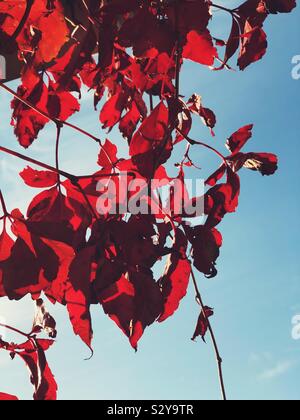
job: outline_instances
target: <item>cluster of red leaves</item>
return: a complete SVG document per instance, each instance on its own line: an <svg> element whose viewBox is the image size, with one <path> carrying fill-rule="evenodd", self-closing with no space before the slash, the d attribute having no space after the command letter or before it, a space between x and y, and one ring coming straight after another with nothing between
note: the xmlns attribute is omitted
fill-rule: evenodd
<svg viewBox="0 0 300 420"><path fill-rule="evenodd" d="M192 265L208 278L217 275L216 264L222 244L222 235L216 228L226 214L236 211L240 192L239 170L244 167L270 176L277 170L277 156L265 153L245 153L241 151L252 135L252 126L243 127L227 140L230 156L222 156L222 166L208 178L206 196L190 198L191 203L198 199L204 199L206 216L204 225L190 226L185 215L169 214L158 204L157 215L128 215L118 198L119 213L99 215L97 211L98 192L96 187L100 179L109 174L108 181L115 184L117 191L126 190L124 172L147 183L151 179L166 180L171 185L174 180L168 177L165 166L177 144L184 141L193 146L198 143L189 138L194 117L201 118L213 135L217 119L214 113L203 105L200 95L193 95L186 103L179 93L179 72L185 60L191 60L214 69L229 68L229 60L239 51L238 64L241 70L264 56L267 44L263 23L270 14L292 11L296 4L293 0L249 0L234 10L222 9L231 14L233 23L229 40L214 39L209 25L213 22L214 11L221 8L207 0L137 0L91 1L82 2L82 22L72 21L72 12L65 20L65 2L44 0L18 2L6 0L0 3L0 35L9 51L16 52L23 65L21 85L12 103L13 113L12 121L19 144L28 148L50 120L59 127L80 108L79 102L82 85L93 91L95 109L100 105L100 124L109 131L117 126L128 144L129 159L119 158L117 145L108 140L100 148L98 160L100 171L84 179L73 175L62 181L57 171L41 171L28 167L20 174L26 185L44 190L31 201L25 216L18 209L8 213L4 207L3 228L0 238L0 296L18 300L29 294L37 300L43 292L53 303L58 302L67 307L75 333L91 348L93 337L90 306L97 303L128 337L135 350L145 329L156 321L162 322L174 314L187 291ZM30 365L34 365L33 379L36 389L36 397L40 398L40 383L35 383L36 365L49 375L43 353L50 345L35 339L19 347L3 344L14 354L18 354ZM206 307L202 310L194 337L205 336L212 310ZM166 269L160 279L154 279L153 266L167 257ZM187 153L180 165L179 179L184 183L184 167L194 165ZM149 204L151 198L147 190L141 198ZM152 103L149 110L147 104L149 96ZM67 6L81 9L78 5ZM98 51L98 62L94 58Z"/></svg>

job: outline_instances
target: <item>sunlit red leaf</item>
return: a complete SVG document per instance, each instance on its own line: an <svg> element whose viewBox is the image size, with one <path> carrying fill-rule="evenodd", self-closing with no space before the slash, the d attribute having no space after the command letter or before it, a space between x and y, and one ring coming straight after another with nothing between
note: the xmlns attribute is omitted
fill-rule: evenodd
<svg viewBox="0 0 300 420"><path fill-rule="evenodd" d="M208 30L201 33L195 31L191 31L187 36L187 43L184 47L183 52L183 57L204 65L211 66L214 64L215 59L218 55L217 50L214 45L210 34Z"/></svg>
<svg viewBox="0 0 300 420"><path fill-rule="evenodd" d="M37 188L46 188L51 187L57 184L58 180L58 177L56 173L49 171L45 171L33 170L32 168L28 167L27 166L20 174L26 185Z"/></svg>
<svg viewBox="0 0 300 420"><path fill-rule="evenodd" d="M118 160L117 155L117 150L118 152L117 146L112 143L111 142L111 141L107 139L105 143L101 149L98 159L98 165L104 168L109 167L111 168L117 161Z"/></svg>
<svg viewBox="0 0 300 420"><path fill-rule="evenodd" d="M240 151L252 136L253 125L248 125L246 126L241 128L236 132L227 140L226 146L231 153L236 153Z"/></svg>
<svg viewBox="0 0 300 420"><path fill-rule="evenodd" d="M0 393L0 400L3 401L15 401L20 400L15 396L3 393Z"/></svg>

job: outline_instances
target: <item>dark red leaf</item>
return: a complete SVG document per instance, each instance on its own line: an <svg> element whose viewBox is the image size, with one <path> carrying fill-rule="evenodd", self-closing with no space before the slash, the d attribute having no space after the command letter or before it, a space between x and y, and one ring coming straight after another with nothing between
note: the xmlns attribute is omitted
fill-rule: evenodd
<svg viewBox="0 0 300 420"><path fill-rule="evenodd" d="M277 171L278 167L278 159L276 155L267 153L248 153L246 154L240 153L228 158L229 161L235 171L239 170L243 167L251 170L260 172L263 175L273 175Z"/></svg>
<svg viewBox="0 0 300 420"><path fill-rule="evenodd" d="M244 33L242 37L242 44L240 53L238 61L239 69L243 70L251 64L261 59L265 55L267 48L268 44L267 39L267 35L261 27L256 26L254 27L247 21L245 25Z"/></svg>
<svg viewBox="0 0 300 420"><path fill-rule="evenodd" d="M288 13L292 11L296 6L296 0L267 0L265 1L266 5L266 8L269 13Z"/></svg>
<svg viewBox="0 0 300 420"><path fill-rule="evenodd" d="M209 278L213 278L217 275L216 262L218 258L220 253L220 249L222 245L222 236L219 231L214 228L210 228L206 226L199 225L193 228L187 228L188 238L192 245L192 249L194 262L194 266L201 272Z"/></svg>
<svg viewBox="0 0 300 420"><path fill-rule="evenodd" d="M137 350L138 342L142 336L145 328L154 323L160 315L163 309L163 299L158 285L149 273L141 273L133 272L129 274L129 279L124 276L116 283L101 293L100 300L104 310L117 324L128 337L133 348Z"/></svg>
<svg viewBox="0 0 300 420"><path fill-rule="evenodd" d="M209 323L208 319L215 314L212 308L205 306L200 315L198 321L195 332L192 339L194 342L197 337L201 336L204 342L205 342L205 338L207 331L209 327Z"/></svg>
<svg viewBox="0 0 300 420"><path fill-rule="evenodd" d="M146 118L130 142L130 154L134 163L138 168L142 175L148 178L154 176L155 170L169 158L172 150L172 145L171 138L168 127L169 121L169 111L163 102L161 102L154 110L147 119Z"/></svg>
<svg viewBox="0 0 300 420"><path fill-rule="evenodd" d="M176 232L176 239L174 244L172 253L168 259L164 275L160 281L162 292L164 299L164 310L159 319L159 322L163 322L168 318L173 315L178 308L181 300L186 296L189 280L191 273L191 265L186 255L188 243L184 234L179 228Z"/></svg>

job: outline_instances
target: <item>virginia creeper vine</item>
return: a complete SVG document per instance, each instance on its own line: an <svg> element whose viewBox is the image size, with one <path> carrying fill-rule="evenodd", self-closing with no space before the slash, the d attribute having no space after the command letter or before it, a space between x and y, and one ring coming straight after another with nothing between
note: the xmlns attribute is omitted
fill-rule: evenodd
<svg viewBox="0 0 300 420"><path fill-rule="evenodd" d="M19 88L15 91L0 80L0 88L12 96L12 122L19 145L28 148L37 141L41 130L51 122L56 128L53 144L55 162L54 167L0 144L0 152L22 160L28 164L19 176L28 186L42 190L33 199L24 216L19 209L9 210L3 195L4 187L0 193L2 232L0 236L0 296L19 301L29 294L37 304L33 330L28 334L8 325L0 326L25 338L26 343L16 344L0 340L0 349L22 358L30 369L35 400L53 400L57 398L57 386L45 354L54 343L56 324L41 297L66 307L74 331L91 350L93 334L90 306L98 304L127 337L132 347L136 350L145 330L156 322L164 322L177 311L192 279L200 312L193 339L210 335L217 361L222 400L227 399L220 352L210 320L215 311L204 304L195 271L210 279L217 275L217 261L223 241L218 226L226 215L237 210L240 192L239 171L244 168L271 176L277 169L278 158L270 153L246 153L241 150L253 135L253 125L245 125L226 139L227 156L207 141L194 140L190 135L195 119L200 119L214 138L217 124L216 114L204 105L203 99L197 94L186 100L181 75L185 62L190 61L217 71L234 68L233 58L238 56L237 65L241 71L263 57L267 49L267 38L264 28L264 21L273 14L292 12L297 3L293 0L247 0L234 10L205 0L121 0L111 1L83 0L75 4L59 0L29 0L15 3L5 0L0 3L0 35L7 51L19 59L21 67ZM59 153L66 127L99 145L98 172L87 175L72 174L63 170ZM186 168L205 171L205 165L190 157L195 145L211 151L221 159L221 166L206 178L204 197L191 197L186 184ZM102 129L107 131L106 141L69 121L73 114L80 111L80 99L85 89L94 93L94 109L100 108L99 118ZM228 40L214 37L214 17L217 10L232 16L232 26ZM185 151L176 166L179 171L174 177L170 175L170 159L183 143ZM168 201L163 202L157 183L169 188ZM120 132L129 151L122 158L118 149L121 139ZM157 278L157 261L167 261L163 274ZM203 203L201 211L188 212L196 203ZM16 399L6 394L0 394L0 399ZM205 220L198 225L198 215ZM39 338L43 332L49 339ZM135 185L143 185L139 192ZM154 207L155 213L147 212Z"/></svg>

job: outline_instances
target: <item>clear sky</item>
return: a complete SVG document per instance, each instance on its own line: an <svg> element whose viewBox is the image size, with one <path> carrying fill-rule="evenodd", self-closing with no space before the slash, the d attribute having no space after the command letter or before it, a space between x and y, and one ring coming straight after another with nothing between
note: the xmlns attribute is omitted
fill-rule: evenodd
<svg viewBox="0 0 300 420"><path fill-rule="evenodd" d="M269 37L269 50L263 61L253 65L244 72L213 72L192 64L184 64L182 91L187 96L195 92L202 94L204 103L216 111L218 122L215 139L211 140L206 129L197 124L192 134L196 138L205 138L222 150L226 137L244 124L255 123L254 137L248 147L249 151L269 151L279 154L280 170L275 176L268 178L246 170L242 175L242 193L238 212L227 217L220 227L224 237L224 244L218 264L219 274L214 280L208 280L199 276L199 283L206 303L215 308L215 316L212 321L224 361L224 374L229 397L233 399L300 399L300 342L292 339L292 317L300 313L299 209L300 203L298 181L299 161L300 107L300 81L291 79L292 57L300 54L299 7L292 15L271 16L266 26ZM73 335L65 309L49 305L58 322L59 335L56 345L48 353L48 358L59 385L59 399L218 399L219 395L216 366L210 341L193 343L190 339L199 313L192 289L175 316L164 324L157 324L147 330L140 344L139 352L135 354L120 331L103 313L101 307L93 307L95 357L89 361L83 361L89 354L80 340ZM91 172L96 169L97 147L67 129L63 134L62 147L62 168L74 172ZM10 208L25 208L33 194L38 192L24 186L17 174L25 165L17 160L0 155L0 181ZM11 362L3 351L0 355L0 390L28 399L32 396L27 371L19 360ZM25 330L31 327L33 306L29 298L18 304L0 300L0 316L13 325ZM0 112L0 144L20 151L9 124L9 97L1 91ZM49 125L27 154L53 164L54 131ZM106 133L101 132L97 113L93 112L92 103L85 94L81 113L72 120L104 138ZM191 156L203 168L216 163L211 155L196 148ZM125 142L113 133L110 139L121 145ZM225 22L220 13L219 29L222 36Z"/></svg>

